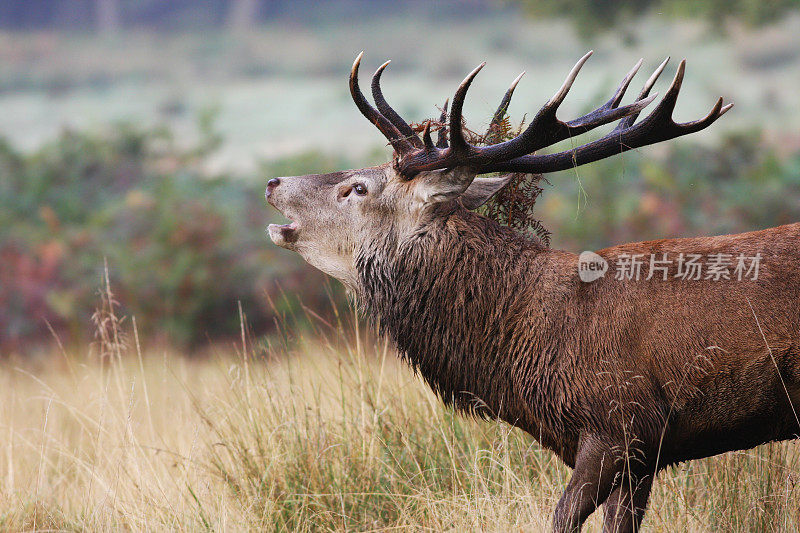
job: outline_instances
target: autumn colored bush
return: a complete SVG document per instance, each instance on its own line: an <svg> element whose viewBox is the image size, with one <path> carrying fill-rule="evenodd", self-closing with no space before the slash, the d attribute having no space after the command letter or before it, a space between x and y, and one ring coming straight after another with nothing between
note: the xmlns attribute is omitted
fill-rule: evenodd
<svg viewBox="0 0 800 533"><path fill-rule="evenodd" d="M264 229L271 215L263 201L263 180L230 179L205 173L201 165L213 146L206 137L190 149L178 148L167 132L156 130L142 130L121 125L101 135L65 132L59 139L31 155L17 153L6 144L0 145L0 344L6 352L52 340L53 333L67 341L87 341L83 332L94 307L106 264L117 297L125 315L135 316L144 334L186 346L239 333L239 303L257 329L268 330L275 313L296 312L298 299L318 308L329 300L324 279L291 255L270 245Z"/></svg>

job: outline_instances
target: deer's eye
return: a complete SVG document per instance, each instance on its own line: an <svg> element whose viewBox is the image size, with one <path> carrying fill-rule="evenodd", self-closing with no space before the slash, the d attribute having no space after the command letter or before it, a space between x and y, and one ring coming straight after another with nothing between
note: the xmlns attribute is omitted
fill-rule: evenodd
<svg viewBox="0 0 800 533"><path fill-rule="evenodd" d="M353 185L353 189L356 194L362 196L367 194L367 189L365 185L360 183L357 183Z"/></svg>

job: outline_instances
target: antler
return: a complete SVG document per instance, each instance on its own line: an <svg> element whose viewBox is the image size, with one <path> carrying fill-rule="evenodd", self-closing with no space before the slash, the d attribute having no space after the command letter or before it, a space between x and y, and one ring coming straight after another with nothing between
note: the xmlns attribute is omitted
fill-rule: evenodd
<svg viewBox="0 0 800 533"><path fill-rule="evenodd" d="M430 121L426 123L421 141L410 127L386 102L380 89L380 77L388 62L380 67L373 78L372 88L378 111L368 104L358 88L357 73L362 51L354 64L350 79L351 94L362 113L380 129L398 153L398 168L405 178L412 179L418 172L457 167L471 167L477 174L496 171L534 173L552 172L595 161L635 148L667 140L704 129L730 109L732 104L723 107L721 97L707 116L699 120L686 123L676 123L671 118L685 71L685 60L680 63L675 78L664 97L650 114L638 123L634 124L643 109L653 101L657 95L647 96L666 65L668 58L653 73L634 102L624 106L619 105L631 81L642 64L642 59L626 74L616 91L606 103L582 117L566 122L559 120L556 113L582 67L591 55L591 50L577 62L556 94L541 108L525 131L514 139L487 146L470 145L465 139L462 128L462 108L469 86L486 63L481 64L466 77L456 91L448 118L446 104L440 121L448 119L449 147L442 126L436 145L430 137ZM532 155L535 151L615 121L620 121L613 131L600 139L567 151L545 155ZM490 124L489 136L504 115L521 74L514 80L501 102Z"/></svg>
<svg viewBox="0 0 800 533"><path fill-rule="evenodd" d="M498 129L506 114L514 91L519 82L526 72L524 71L518 75L509 87L495 112L485 135L488 144L492 144L490 141L498 138Z"/></svg>
<svg viewBox="0 0 800 533"><path fill-rule="evenodd" d="M439 130L437 137L436 148L446 148L450 145L448 143L446 127L444 125L446 121L447 117L448 110L449 98L445 100L445 101L441 111L440 119L439 121L442 125Z"/></svg>
<svg viewBox="0 0 800 533"><path fill-rule="evenodd" d="M379 129L393 147L398 154L402 154L411 152L417 148L410 140L408 136L403 134L389 119L376 109L370 105L359 88L358 81L358 69L364 53L363 50L355 60L352 67L349 82L351 95L357 107L363 115ZM385 64L374 74L378 82L374 82L374 86L378 86L378 95L380 95L379 81L381 71L387 65ZM397 119L405 124L405 122L392 110ZM416 137L412 131L411 136ZM386 108L391 109L386 103ZM381 100L385 103L381 94Z"/></svg>
<svg viewBox="0 0 800 533"><path fill-rule="evenodd" d="M668 140L699 131L709 126L732 107L732 103L723 106L723 98L719 98L710 112L702 119L684 123L677 123L671 118L685 73L685 60L681 60L673 81L664 97L649 115L634 125L638 113L630 115L623 119L611 133L595 141L567 151L545 155L526 155L502 162L481 166L480 172L507 171L533 173L543 173L563 170L595 161L633 149ZM669 58L667 58L646 84L641 94L647 94Z"/></svg>
<svg viewBox="0 0 800 533"><path fill-rule="evenodd" d="M388 104L383 95L380 86L380 79L384 69L389 65L391 61L387 61L378 68L373 76L371 84L371 88L374 100L379 112L387 118L409 142L417 148L422 147L419 137L415 134L413 130L392 107Z"/></svg>

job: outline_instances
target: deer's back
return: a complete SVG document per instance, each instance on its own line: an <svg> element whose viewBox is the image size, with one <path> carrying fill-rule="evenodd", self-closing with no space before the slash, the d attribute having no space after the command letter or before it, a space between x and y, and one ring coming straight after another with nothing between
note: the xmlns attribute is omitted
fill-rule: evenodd
<svg viewBox="0 0 800 533"><path fill-rule="evenodd" d="M648 441L661 436L650 434L667 425L668 429L662 444L664 457L671 462L752 446L771 440L790 438L800 432L800 419L794 413L800 406L800 223L760 231L719 237L662 240L628 244L598 251L612 266L604 278L577 286L580 313L575 318L584 359L603 385L594 402L596 407L605 403L629 416L640 417L638 432ZM702 272L699 279L683 279L674 268L665 275L661 269L648 280L646 268L638 279L622 276L613 267L632 256L641 255L649 265L651 254L660 260L699 255L705 267L716 257L732 261L727 276L718 270ZM757 260L758 272L735 272L736 261L743 256L748 267Z"/></svg>

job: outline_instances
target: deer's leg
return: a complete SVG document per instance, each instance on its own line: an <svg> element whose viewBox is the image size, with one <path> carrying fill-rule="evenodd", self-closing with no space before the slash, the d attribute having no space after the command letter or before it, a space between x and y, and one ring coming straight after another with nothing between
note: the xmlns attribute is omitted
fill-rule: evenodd
<svg viewBox="0 0 800 533"><path fill-rule="evenodd" d="M566 532L571 533L580 531L581 525L596 508L604 502L615 487L619 477L621 466L608 445L594 438L589 438L581 444L576 457L575 467L571 478L555 509L553 527L555 532Z"/></svg>
<svg viewBox="0 0 800 533"><path fill-rule="evenodd" d="M640 478L624 477L619 487L614 490L604 504L604 533L632 533L637 532L645 511L652 484L652 474Z"/></svg>

